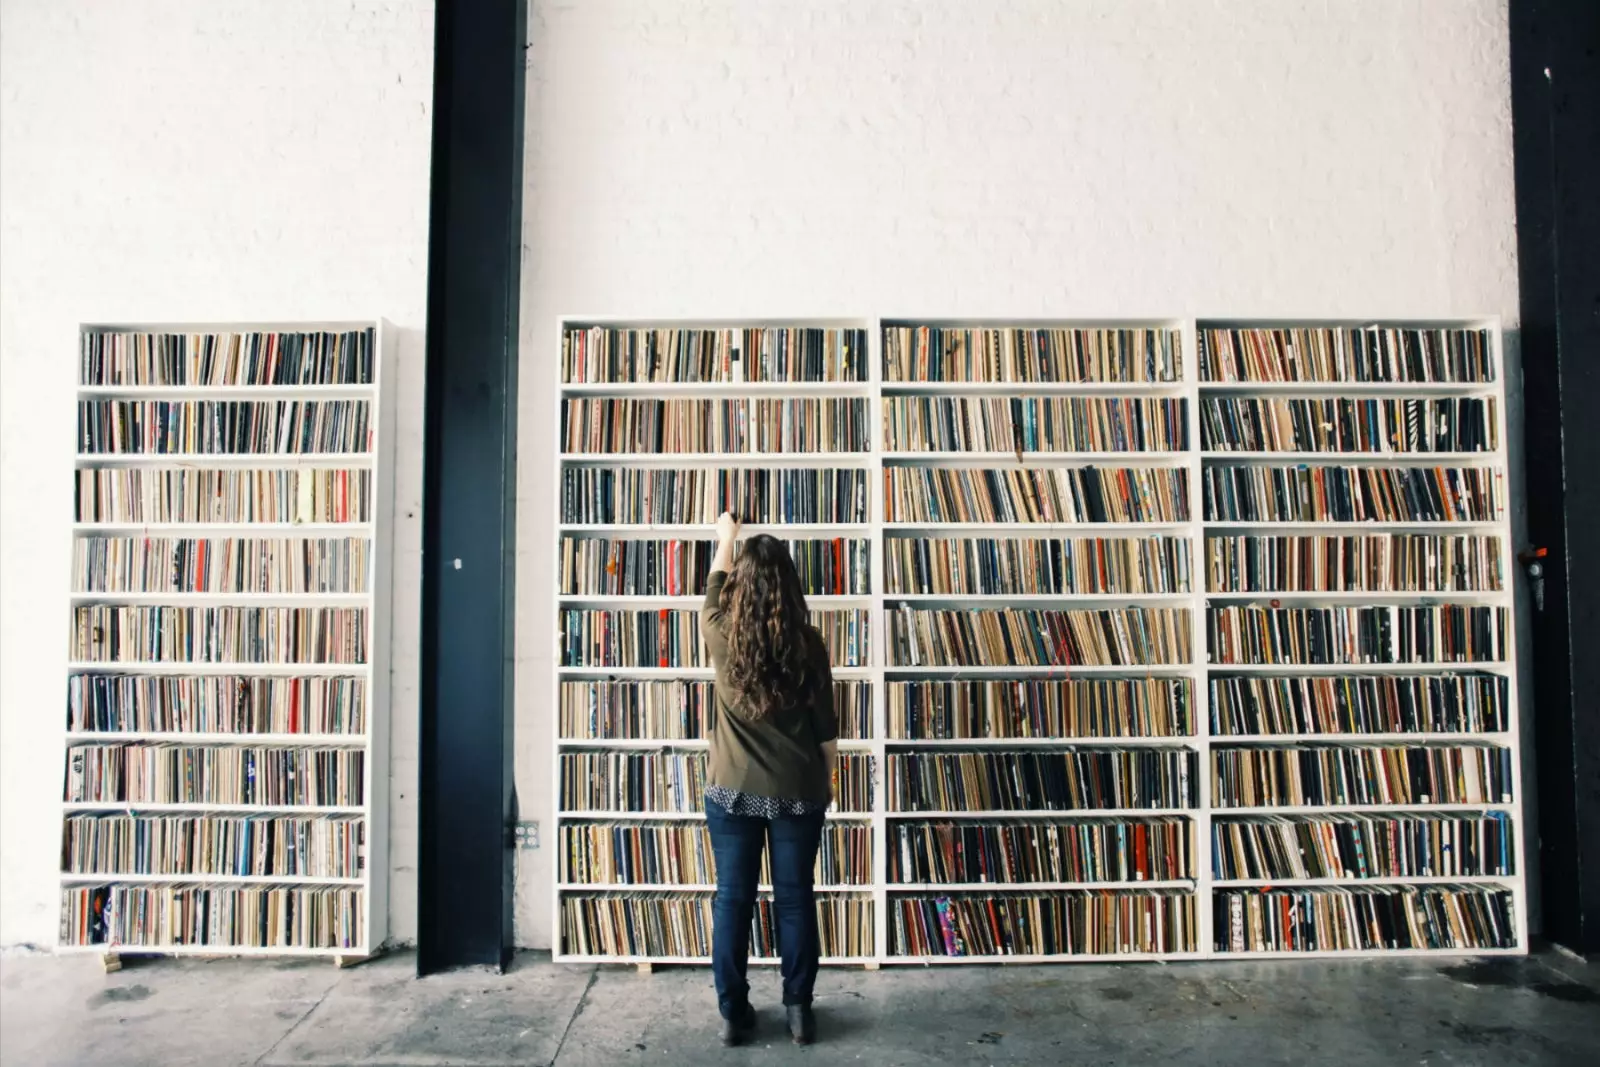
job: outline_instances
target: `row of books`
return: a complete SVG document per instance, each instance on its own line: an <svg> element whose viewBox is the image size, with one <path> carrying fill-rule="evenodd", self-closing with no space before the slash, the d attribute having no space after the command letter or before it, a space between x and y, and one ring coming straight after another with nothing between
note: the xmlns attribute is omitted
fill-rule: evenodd
<svg viewBox="0 0 1600 1067"><path fill-rule="evenodd" d="M898 666L1035 666L1184 664L1192 661L1189 608L1136 608L1097 610L974 610L940 609L916 610L907 606L888 612L890 664Z"/></svg>
<svg viewBox="0 0 1600 1067"><path fill-rule="evenodd" d="M1301 328L1203 328L1199 334L1199 363L1203 382L1349 382L1484 383L1494 381L1496 373L1489 331L1481 328Z"/></svg>
<svg viewBox="0 0 1600 1067"><path fill-rule="evenodd" d="M694 596L703 594L716 549L714 540L679 540L610 539L564 536L560 545L560 591L567 595L615 596L619 595ZM861 538L790 539L782 542L796 568L806 595L857 595L870 593L871 543Z"/></svg>
<svg viewBox="0 0 1600 1067"><path fill-rule="evenodd" d="M639 681L585 680L560 683L560 737L571 740L691 740L708 738L715 711L715 686L711 680L672 680ZM842 740L868 739L873 735L872 685L864 679L833 679L833 704Z"/></svg>
<svg viewBox="0 0 1600 1067"><path fill-rule="evenodd" d="M368 328L343 331L277 331L190 333L131 331L84 333L81 342L80 383L86 386L268 386L372 384L375 377L375 330Z"/></svg>
<svg viewBox="0 0 1600 1067"><path fill-rule="evenodd" d="M1302 745L1290 748L1245 747L1213 749L1213 805L1220 807L1356 805L1496 804L1512 802L1513 753L1509 747L1478 745L1413 745L1392 744L1380 746Z"/></svg>
<svg viewBox="0 0 1600 1067"><path fill-rule="evenodd" d="M1049 739L1053 737L1186 737L1195 732L1190 713L1188 678L991 678L980 681L947 680L889 681L888 686L888 736L913 741L953 741L957 739Z"/></svg>
<svg viewBox="0 0 1600 1067"><path fill-rule="evenodd" d="M1029 679L889 681L886 690L888 736L892 739L1031 739L1145 737L1184 737L1193 734L1188 678L1149 678Z"/></svg>
<svg viewBox="0 0 1600 1067"><path fill-rule="evenodd" d="M563 336L562 381L566 383L809 382L866 380L868 365L867 331L859 328L618 328L593 326L566 330Z"/></svg>
<svg viewBox="0 0 1600 1067"><path fill-rule="evenodd" d="M698 610L675 609L649 610L568 609L560 613L561 666L576 667L711 667L701 634ZM869 662L870 613L865 609L822 609L809 612L810 624L820 632L834 667L862 666Z"/></svg>
<svg viewBox="0 0 1600 1067"><path fill-rule="evenodd" d="M68 748L65 800L70 803L161 804L208 804L282 806L361 806L364 801L365 751L359 748L316 749L158 744L73 745Z"/></svg>
<svg viewBox="0 0 1600 1067"><path fill-rule="evenodd" d="M1112 749L1038 750L995 752L892 752L887 756L888 810L900 812L1050 811L1189 808L1194 804L1193 784L1197 779L1196 754L1188 749Z"/></svg>
<svg viewBox="0 0 1600 1067"><path fill-rule="evenodd" d="M1208 465L1202 473L1204 513L1208 521L1265 522L1496 522L1504 512L1504 474L1493 468L1416 468L1369 466L1301 466L1286 467Z"/></svg>
<svg viewBox="0 0 1600 1067"><path fill-rule="evenodd" d="M946 326L886 326L882 337L884 380L892 382L1087 382L1170 383L1182 380L1182 344L1180 331L1163 328L1011 328L989 329Z"/></svg>
<svg viewBox="0 0 1600 1067"><path fill-rule="evenodd" d="M1217 892L1213 912L1215 947L1222 952L1323 952L1419 949L1502 949L1517 944L1511 893L1491 888L1446 885L1425 887L1410 886Z"/></svg>
<svg viewBox="0 0 1600 1067"><path fill-rule="evenodd" d="M1184 522L1189 518L1189 501L1186 475L1182 468L1107 468L1085 467L1050 469L950 468L892 466L885 469L884 521L891 523L987 523Z"/></svg>
<svg viewBox="0 0 1600 1067"><path fill-rule="evenodd" d="M1039 397L912 396L883 399L884 445L889 452L1107 452L1184 451L1188 448L1187 399L1158 397Z"/></svg>
<svg viewBox="0 0 1600 1067"><path fill-rule="evenodd" d="M372 472L368 469L226 469L186 468L81 468L76 473L76 521L84 523L158 524L163 523L363 523L371 520L373 501Z"/></svg>
<svg viewBox="0 0 1600 1067"><path fill-rule="evenodd" d="M197 608L166 606L82 605L74 608L72 658L88 662L201 662L357 664L366 663L367 611L363 608L216 607Z"/></svg>
<svg viewBox="0 0 1600 1067"><path fill-rule="evenodd" d="M1333 817L1278 816L1256 820L1218 819L1213 824L1213 876L1230 880L1415 878L1503 876L1516 872L1512 819L1506 811L1458 816L1344 815Z"/></svg>
<svg viewBox="0 0 1600 1067"><path fill-rule="evenodd" d="M1214 452L1410 453L1456 453L1493 451L1499 447L1497 401L1492 397L1427 398L1271 397L1205 396L1201 402L1201 448Z"/></svg>
<svg viewBox="0 0 1600 1067"><path fill-rule="evenodd" d="M652 399L628 397L570 397L563 401L561 435L563 453L581 454L861 452L869 448L867 407L864 398L763 398L716 399L696 398Z"/></svg>
<svg viewBox="0 0 1600 1067"><path fill-rule="evenodd" d="M365 537L333 538L192 538L95 536L78 538L74 544L74 589L86 592L113 592L361 593L366 591L371 542Z"/></svg>
<svg viewBox="0 0 1600 1067"><path fill-rule="evenodd" d="M961 883L990 883L999 884L1181 880L1194 877L1193 833L1188 819L1169 818L1140 820L1094 820L997 823L945 823L898 821L888 826L887 879L892 884L939 885Z"/></svg>
<svg viewBox="0 0 1600 1067"><path fill-rule="evenodd" d="M1112 538L1080 537L1056 538L977 538L893 536L885 538L885 581L889 593L969 595L1160 594L1190 591L1190 546L1187 538L1164 536Z"/></svg>
<svg viewBox="0 0 1600 1067"><path fill-rule="evenodd" d="M1503 589L1502 542L1498 536L1409 534L1400 533L1341 536L1307 535L1235 536L1208 535L1206 539L1207 590L1212 591L1355 592L1438 592L1493 591Z"/></svg>
<svg viewBox="0 0 1600 1067"><path fill-rule="evenodd" d="M864 524L868 517L868 472L861 469L648 469L567 466L562 471L562 522L569 524L712 524L726 510L748 524L827 523Z"/></svg>
<svg viewBox="0 0 1600 1067"><path fill-rule="evenodd" d="M1169 954L1193 951L1197 937L1193 895L1140 890L1120 893L1074 892L932 896L898 895L890 901L889 952L891 956L930 956L963 957L1150 954Z"/></svg>
<svg viewBox="0 0 1600 1067"><path fill-rule="evenodd" d="M91 455L122 454L155 455L272 455L367 452L371 447L371 415L369 400L303 401L164 401L88 400L79 402L79 453Z"/></svg>
<svg viewBox="0 0 1600 1067"><path fill-rule="evenodd" d="M579 956L709 958L711 951L713 898L709 893L659 894L612 894L596 895L565 894L561 900L562 923L561 948L566 953ZM822 958L865 958L875 954L872 898L864 894L826 893L815 896ZM750 955L756 958L776 958L779 950L773 898L761 895L754 904L749 944Z"/></svg>
<svg viewBox="0 0 1600 1067"><path fill-rule="evenodd" d="M561 806L563 811L693 813L702 811L708 763L704 752L564 751L561 755ZM873 808L874 760L869 754L843 751L838 757L835 793L838 812L868 812Z"/></svg>
<svg viewBox="0 0 1600 1067"><path fill-rule="evenodd" d="M69 888L63 892L61 942L70 946L104 945L129 949L187 947L282 949L327 949L364 947L366 935L363 892L360 888L271 886L145 885L112 884Z"/></svg>
<svg viewBox="0 0 1600 1067"><path fill-rule="evenodd" d="M364 872L366 849L365 820L357 817L249 816L112 814L71 816L66 819L62 847L62 871L74 874L273 877L282 879L311 878L359 878Z"/></svg>
<svg viewBox="0 0 1600 1067"><path fill-rule="evenodd" d="M711 885L716 883L715 863L709 832L704 824L678 821L653 823L567 822L561 826L560 882L595 885ZM813 881L819 886L866 885L872 882L872 828L858 822L834 821L824 824ZM763 850L759 885L771 886L770 850Z"/></svg>
<svg viewBox="0 0 1600 1067"><path fill-rule="evenodd" d="M367 689L364 677L279 677L139 675L75 673L68 677L67 730L77 732L169 732L243 734L363 734L367 726Z"/></svg>
<svg viewBox="0 0 1600 1067"><path fill-rule="evenodd" d="M1268 677L1212 676L1209 680L1209 704L1214 735L1419 733L1488 733L1508 730L1509 680L1504 675L1476 674L1400 676L1346 676Z"/></svg>
<svg viewBox="0 0 1600 1067"><path fill-rule="evenodd" d="M1430 606L1279 608L1245 605L1211 608L1206 614L1210 660L1216 664L1363 664L1455 662L1497 662L1505 660L1511 633L1507 608L1443 604Z"/></svg>

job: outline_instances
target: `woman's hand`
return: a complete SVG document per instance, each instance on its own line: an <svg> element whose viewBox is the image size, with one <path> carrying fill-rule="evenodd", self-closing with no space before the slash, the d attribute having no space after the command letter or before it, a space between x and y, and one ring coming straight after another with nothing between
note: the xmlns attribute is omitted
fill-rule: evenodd
<svg viewBox="0 0 1600 1067"><path fill-rule="evenodd" d="M736 540L742 524L729 512L724 511L717 519L715 526L719 542L723 544L730 544Z"/></svg>

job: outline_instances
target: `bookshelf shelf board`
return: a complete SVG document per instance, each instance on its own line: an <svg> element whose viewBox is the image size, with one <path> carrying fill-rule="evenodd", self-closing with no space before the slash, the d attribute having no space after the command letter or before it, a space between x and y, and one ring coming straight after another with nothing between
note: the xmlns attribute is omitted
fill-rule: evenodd
<svg viewBox="0 0 1600 1067"><path fill-rule="evenodd" d="M371 593L287 593L223 592L217 591L195 592L90 592L78 591L71 594L71 603L77 604L174 605L234 605L312 607L367 607L373 600Z"/></svg>
<svg viewBox="0 0 1600 1067"><path fill-rule="evenodd" d="M1187 664L1163 665L1093 665L1073 664L1048 666L994 666L894 665L883 668L885 675L900 677L934 676L941 677L1036 677L1088 675L1119 675L1132 677L1155 676L1191 676L1196 669L1195 665Z"/></svg>
<svg viewBox="0 0 1600 1067"><path fill-rule="evenodd" d="M1228 520L1206 520L1203 525L1208 533L1217 532L1303 533L1308 532L1347 535L1369 532L1377 533L1430 532L1491 532L1500 528L1500 520L1425 521L1417 520L1329 522L1259 522Z"/></svg>
<svg viewBox="0 0 1600 1067"><path fill-rule="evenodd" d="M362 886L365 882L363 878L286 875L225 875L209 873L143 874L63 872L61 882L71 884L157 884L178 883L189 885L343 886Z"/></svg>
<svg viewBox="0 0 1600 1067"><path fill-rule="evenodd" d="M1450 592L1428 591L1391 591L1335 591L1309 592L1267 591L1222 592L1213 591L1203 594L1206 599L1264 606L1272 601L1291 602L1297 605L1338 604L1427 606L1442 603L1489 604L1510 604L1512 595L1507 590Z"/></svg>
<svg viewBox="0 0 1600 1067"><path fill-rule="evenodd" d="M1419 956L1436 957L1452 957L1514 955L1526 955L1527 949L1521 946L1509 948L1392 948L1325 950L1242 951L1214 950L1210 955L1210 959L1255 960L1382 958Z"/></svg>
<svg viewBox="0 0 1600 1067"><path fill-rule="evenodd" d="M560 747L570 749L587 749L610 748L647 750L656 749L707 749L710 742L706 739L598 739L560 738L556 741ZM869 739L848 739L840 738L837 743L841 751L868 751L877 748L877 743Z"/></svg>
<svg viewBox="0 0 1600 1067"><path fill-rule="evenodd" d="M976 396L1011 395L1033 396L1070 395L1098 396L1182 395L1188 388L1183 381L1122 383L1116 382L1047 382L1027 381L973 382L951 381L885 381L881 383L882 394L886 397L901 395L951 394Z"/></svg>
<svg viewBox="0 0 1600 1067"><path fill-rule="evenodd" d="M884 958L884 965L914 964L925 965L1008 964L1013 965L1059 963L1067 962L1082 963L1110 963L1171 961L1197 958L1199 949L1188 949L1165 953L1125 952L1119 953L1080 953L977 955L948 956L942 955L889 955Z"/></svg>
<svg viewBox="0 0 1600 1067"><path fill-rule="evenodd" d="M1066 593L1044 594L1011 594L1001 593L961 594L941 593L919 594L887 593L883 595L886 609L893 610L897 604L918 608L964 607L977 608L997 608L1019 604L1048 608L1052 607L1065 608L1080 604L1102 607L1165 605L1188 605L1194 598L1191 593L1116 593L1102 594Z"/></svg>
<svg viewBox="0 0 1600 1067"><path fill-rule="evenodd" d="M718 887L713 883L576 883L564 882L557 885L559 892L577 894L631 892L662 893L713 893ZM824 893L870 895L873 890L872 884L828 884L818 883L813 888L815 892ZM757 893L769 895L773 892L771 884L762 884L757 887Z"/></svg>
<svg viewBox="0 0 1600 1067"><path fill-rule="evenodd" d="M123 956L158 955L219 957L357 957L370 954L370 950L365 944L330 948L322 947L211 945L145 945L96 943L87 945L59 944L56 950L63 953L117 954Z"/></svg>
<svg viewBox="0 0 1600 1067"><path fill-rule="evenodd" d="M1192 891L1197 886L1194 879L1146 880L1005 883L975 882L917 884L889 882L884 888L890 893L995 893L1010 892L1031 893L1070 890L1105 892L1132 890L1169 890Z"/></svg>
<svg viewBox="0 0 1600 1067"><path fill-rule="evenodd" d="M924 821L998 819L1052 820L1102 818L1125 819L1142 819L1173 816L1194 816L1200 813L1198 808L1105 808L1101 809L1042 809L974 811L926 811L914 812L889 809L882 814L889 819Z"/></svg>
<svg viewBox="0 0 1600 1067"><path fill-rule="evenodd" d="M885 537L954 534L981 536L996 534L1033 534L1044 535L1054 533L1101 534L1108 533L1158 533L1190 529L1194 524L1189 520L1146 522L1037 522L952 522L930 521L884 522L883 527Z"/></svg>
<svg viewBox="0 0 1600 1067"><path fill-rule="evenodd" d="M656 812L635 810L625 811L566 810L558 813L557 820L562 822L573 821L612 821L621 822L670 820L704 821L704 811L682 812ZM875 815L872 811L854 812L842 812L830 810L826 813L826 821L858 822L872 819Z"/></svg>
<svg viewBox="0 0 1600 1067"><path fill-rule="evenodd" d="M1253 878L1249 879L1216 879L1211 882L1213 888L1251 888L1263 890L1300 887L1359 888L1369 886L1429 885L1444 884L1500 885L1517 882L1518 875L1428 875L1424 876L1337 877L1296 879Z"/></svg>
<svg viewBox="0 0 1600 1067"><path fill-rule="evenodd" d="M1405 803L1381 802L1368 804L1288 805L1245 807L1212 806L1211 813L1214 817L1245 818L1266 815L1316 815L1339 814L1368 815L1394 812L1399 813L1472 812L1481 813L1512 810L1516 806L1509 802L1483 803Z"/></svg>
<svg viewBox="0 0 1600 1067"><path fill-rule="evenodd" d="M1405 743L1457 743L1490 742L1503 745L1509 741L1509 735L1504 732L1415 732L1410 733L1310 733L1230 735L1213 733L1210 737L1212 747L1235 745L1264 745L1309 743L1354 746Z"/></svg>
<svg viewBox="0 0 1600 1067"><path fill-rule="evenodd" d="M113 812L137 814L177 812L210 812L234 814L301 814L324 815L359 815L367 813L367 806L230 804L205 802L163 803L111 801L104 802L83 801L79 802L65 802L63 806L68 812Z"/></svg>
<svg viewBox="0 0 1600 1067"><path fill-rule="evenodd" d="M1328 673L1397 675L1448 672L1500 672L1509 670L1510 664L1504 661L1428 661L1411 663L1285 664L1235 664L1209 663L1206 668L1213 674L1268 674L1315 675Z"/></svg>
<svg viewBox="0 0 1600 1067"><path fill-rule="evenodd" d="M675 468L685 466L758 467L817 468L861 467L868 466L874 457L870 452L793 452L648 453L563 453L558 457L562 463L601 466L621 465Z"/></svg>
<svg viewBox="0 0 1600 1067"><path fill-rule="evenodd" d="M946 748L969 749L996 748L1063 748L1194 747L1203 743L1203 738L1195 736L1146 737L1131 736L1127 737L1062 737L926 739L886 738L882 743L885 748Z"/></svg>
<svg viewBox="0 0 1600 1067"><path fill-rule="evenodd" d="M1495 450L1466 452L1328 452L1306 451L1202 451L1199 457L1204 461L1275 461L1287 464L1328 466L1351 465L1383 465L1413 467L1449 464L1467 464L1481 466L1503 466L1503 451Z"/></svg>
<svg viewBox="0 0 1600 1067"><path fill-rule="evenodd" d="M1141 466L1186 461L1191 453L1178 451L1113 450L1109 451L1023 451L1019 460L1024 465L1056 464L1066 466ZM887 450L881 454L885 464L979 466L985 464L1015 464L1019 462L1018 452L1012 451L915 451Z"/></svg>
<svg viewBox="0 0 1600 1067"><path fill-rule="evenodd" d="M715 539L715 524L595 524L565 523L557 527L562 534L635 536L641 538L670 537ZM765 533L784 538L810 538L826 536L862 536L870 534L873 528L868 524L854 523L820 523L768 524L751 523L741 526L741 532L746 535Z"/></svg>
<svg viewBox="0 0 1600 1067"><path fill-rule="evenodd" d="M872 396L873 384L866 381L784 382L770 381L748 382L656 382L634 381L615 383L564 383L560 385L561 393L572 396L641 396L647 398L667 396L705 396L732 399L743 397Z"/></svg>
<svg viewBox="0 0 1600 1067"><path fill-rule="evenodd" d="M372 384L275 385L154 385L134 386L112 385L103 386L81 385L76 390L82 399L177 400L181 401L302 400L373 399L376 389Z"/></svg>
<svg viewBox="0 0 1600 1067"><path fill-rule="evenodd" d="M214 675L283 676L311 675L318 676L366 676L370 669L367 664L195 662L173 661L148 662L88 661L75 661L68 664L69 673L86 673Z"/></svg>
<svg viewBox="0 0 1600 1067"><path fill-rule="evenodd" d="M552 953L552 962L578 964L651 964L663 966L702 966L711 964L710 957L633 955L575 954L563 952ZM877 958L871 956L849 957L821 956L820 963L825 966L859 966L877 962ZM748 960L749 966L778 966L782 961L776 957L752 956Z"/></svg>
<svg viewBox="0 0 1600 1067"><path fill-rule="evenodd" d="M638 679L642 680L666 678L683 679L710 679L715 676L711 667L628 667L563 666L556 668L559 677ZM870 667L835 667L832 672L834 679L865 678L872 672Z"/></svg>
<svg viewBox="0 0 1600 1067"><path fill-rule="evenodd" d="M71 525L75 535L114 536L168 535L190 537L222 536L277 537L349 537L370 538L375 530L371 522L329 523L283 523L199 522L142 523L120 522L79 522Z"/></svg>
<svg viewBox="0 0 1600 1067"><path fill-rule="evenodd" d="M681 609L697 609L705 602L704 594L679 596L667 595L630 595L561 594L556 600L564 607L657 607ZM855 594L809 594L804 598L810 607L867 606L875 599L870 593Z"/></svg>
<svg viewBox="0 0 1600 1067"><path fill-rule="evenodd" d="M222 454L180 453L79 453L76 458L79 468L138 466L201 468L275 469L308 467L327 468L365 468L373 466L372 452L348 453L228 453Z"/></svg>
<svg viewBox="0 0 1600 1067"><path fill-rule="evenodd" d="M1197 386L1204 394L1235 394L1242 395L1271 394L1321 396L1359 395L1366 396L1430 396L1453 397L1467 394L1490 395L1498 393L1498 382L1389 382L1266 381L1260 382L1238 381L1200 381Z"/></svg>
<svg viewBox="0 0 1600 1067"><path fill-rule="evenodd" d="M133 731L72 731L66 735L69 741L76 743L109 744L148 742L186 744L297 747L364 747L370 740L365 734L254 733L231 732Z"/></svg>

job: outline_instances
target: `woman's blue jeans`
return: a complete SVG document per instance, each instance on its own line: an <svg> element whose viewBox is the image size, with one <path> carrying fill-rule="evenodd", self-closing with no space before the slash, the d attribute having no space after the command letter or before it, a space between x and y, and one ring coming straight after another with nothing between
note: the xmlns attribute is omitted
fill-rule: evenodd
<svg viewBox="0 0 1600 1067"><path fill-rule="evenodd" d="M712 964L720 1014L731 1019L748 1004L747 965L763 846L770 842L774 916L781 966L784 1005L810 1004L819 967L820 947L813 883L815 864L825 817L823 813L770 819L731 814L709 799L704 806L718 876L713 912Z"/></svg>

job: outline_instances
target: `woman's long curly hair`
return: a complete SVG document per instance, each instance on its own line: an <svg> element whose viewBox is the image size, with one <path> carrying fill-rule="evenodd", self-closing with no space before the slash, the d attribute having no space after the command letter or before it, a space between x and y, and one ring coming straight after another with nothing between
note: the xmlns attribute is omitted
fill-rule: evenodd
<svg viewBox="0 0 1600 1067"><path fill-rule="evenodd" d="M807 608L798 573L784 544L764 533L748 538L735 562L723 591L728 646L727 681L742 696L742 703L754 718L769 718L798 707L807 696L811 684L811 643L817 639L809 625Z"/></svg>

